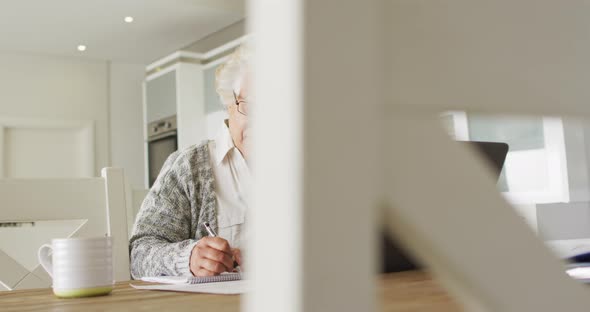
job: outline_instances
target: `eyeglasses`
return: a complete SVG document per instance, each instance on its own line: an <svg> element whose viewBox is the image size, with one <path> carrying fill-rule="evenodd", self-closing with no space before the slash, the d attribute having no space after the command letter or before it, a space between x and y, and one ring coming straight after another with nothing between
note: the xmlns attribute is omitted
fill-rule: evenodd
<svg viewBox="0 0 590 312"><path fill-rule="evenodd" d="M238 100L238 98L235 92L233 92L234 97L238 112L246 116L248 115L248 106L249 102L245 100Z"/></svg>

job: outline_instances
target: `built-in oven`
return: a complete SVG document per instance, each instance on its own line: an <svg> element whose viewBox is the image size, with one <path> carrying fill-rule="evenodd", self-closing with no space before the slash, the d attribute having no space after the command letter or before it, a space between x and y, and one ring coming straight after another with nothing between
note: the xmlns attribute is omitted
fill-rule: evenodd
<svg viewBox="0 0 590 312"><path fill-rule="evenodd" d="M178 149L176 116L172 116L149 123L147 131L148 135L148 172L149 188L153 185L164 163L169 156Z"/></svg>

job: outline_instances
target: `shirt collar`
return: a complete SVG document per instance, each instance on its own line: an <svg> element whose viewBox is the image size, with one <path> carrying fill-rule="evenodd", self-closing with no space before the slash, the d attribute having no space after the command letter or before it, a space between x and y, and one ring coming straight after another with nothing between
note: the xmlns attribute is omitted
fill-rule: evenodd
<svg viewBox="0 0 590 312"><path fill-rule="evenodd" d="M215 161L217 165L221 164L227 155L235 146L231 137L227 123L227 120L224 120L223 124L214 140L215 140L215 157L216 157Z"/></svg>

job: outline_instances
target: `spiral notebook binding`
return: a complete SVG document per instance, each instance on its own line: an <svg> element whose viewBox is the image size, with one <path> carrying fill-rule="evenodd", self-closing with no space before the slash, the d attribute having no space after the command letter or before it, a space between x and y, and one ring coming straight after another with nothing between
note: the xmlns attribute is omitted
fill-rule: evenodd
<svg viewBox="0 0 590 312"><path fill-rule="evenodd" d="M242 279L241 274L242 273L226 273L228 274L223 274L214 276L198 277L194 276L190 277L187 279L187 283L192 284L200 284L205 283L222 282L240 280Z"/></svg>

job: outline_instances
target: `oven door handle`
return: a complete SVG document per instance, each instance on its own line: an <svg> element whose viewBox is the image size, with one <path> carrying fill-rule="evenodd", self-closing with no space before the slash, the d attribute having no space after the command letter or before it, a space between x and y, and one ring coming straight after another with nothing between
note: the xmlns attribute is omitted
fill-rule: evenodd
<svg viewBox="0 0 590 312"><path fill-rule="evenodd" d="M151 142L165 138L169 137L174 136L177 134L177 131L175 130L171 131L170 131L149 137L147 143Z"/></svg>

